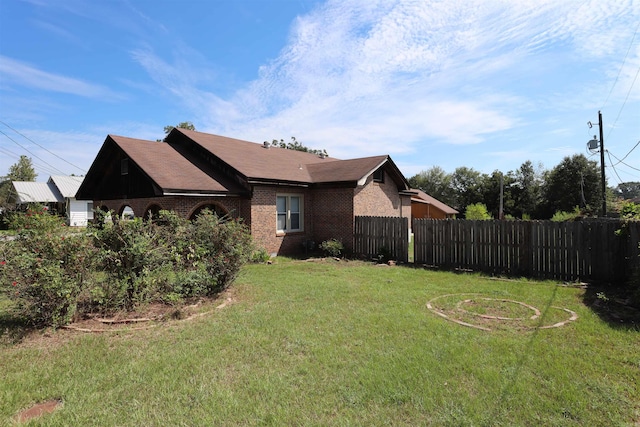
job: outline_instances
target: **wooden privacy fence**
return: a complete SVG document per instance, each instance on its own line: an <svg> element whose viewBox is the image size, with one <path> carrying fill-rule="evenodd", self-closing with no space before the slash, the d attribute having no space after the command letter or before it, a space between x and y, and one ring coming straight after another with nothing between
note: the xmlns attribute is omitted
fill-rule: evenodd
<svg viewBox="0 0 640 427"><path fill-rule="evenodd" d="M360 255L364 255L368 257L377 257L381 254L385 253L389 255L392 259L403 262L408 262L408 241L409 237L408 222L408 218L394 217L384 217L356 216L354 228L354 252Z"/></svg>
<svg viewBox="0 0 640 427"><path fill-rule="evenodd" d="M618 220L589 220L566 222L538 221L485 221L417 219L413 221L414 243L414 263L510 275L571 281L577 280L611 282L623 282L631 278L634 270L640 266L639 250L640 221L624 223Z"/></svg>

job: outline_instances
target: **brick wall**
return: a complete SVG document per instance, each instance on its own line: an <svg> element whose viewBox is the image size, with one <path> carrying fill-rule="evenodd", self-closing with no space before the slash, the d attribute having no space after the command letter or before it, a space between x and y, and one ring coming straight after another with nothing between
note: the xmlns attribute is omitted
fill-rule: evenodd
<svg viewBox="0 0 640 427"><path fill-rule="evenodd" d="M303 252L303 243L308 240L313 240L313 232L314 226L313 213L314 209L313 202L313 195L309 190L301 188L290 188L271 186L254 186L250 218L251 233L257 243L273 254L294 254ZM276 197L280 194L298 194L303 196L303 232L277 233Z"/></svg>
<svg viewBox="0 0 640 427"><path fill-rule="evenodd" d="M240 198L216 197L197 197L175 196L167 196L163 197L132 199L100 200L94 200L94 209L104 207L121 215L127 205L133 210L135 217L143 217L147 210L157 207L162 210L170 210L174 211L183 217L189 218L198 208L208 205L214 205L235 218L243 218L243 215L249 210L244 206L249 204L249 200L244 200Z"/></svg>
<svg viewBox="0 0 640 427"><path fill-rule="evenodd" d="M171 196L151 198L94 201L94 208L105 207L120 214L126 206L130 206L137 217L143 216L148 209L156 206L160 209L172 210L184 217L190 217L199 207L210 204L221 208L235 218L242 218L249 227L255 242L270 253L281 254L291 254L300 253L304 250L303 243L311 239L318 245L323 241L333 238L341 240L348 252L353 248L354 215L384 216L411 216L410 196L400 196L394 183L373 183L371 176L364 187L355 188L341 188L310 190L302 188L291 188L275 186L254 186L252 200L228 197L206 197ZM276 231L276 198L277 194L299 194L303 196L304 221L304 231L283 234Z"/></svg>
<svg viewBox="0 0 640 427"><path fill-rule="evenodd" d="M401 196L398 191L397 186L387 175L384 183L373 182L373 178L371 175L364 186L356 189L354 199L354 215L359 216L374 216L411 217L411 207L410 196Z"/></svg>
<svg viewBox="0 0 640 427"><path fill-rule="evenodd" d="M343 188L341 189L336 189L316 190L313 195L313 206L314 240L317 245L326 240L334 238L341 241L347 251L351 251L353 247L354 203L353 204L354 188Z"/></svg>

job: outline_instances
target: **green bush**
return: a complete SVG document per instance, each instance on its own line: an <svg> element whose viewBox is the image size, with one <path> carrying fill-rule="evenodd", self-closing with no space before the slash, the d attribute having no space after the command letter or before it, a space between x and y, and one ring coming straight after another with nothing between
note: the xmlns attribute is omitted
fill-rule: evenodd
<svg viewBox="0 0 640 427"><path fill-rule="evenodd" d="M573 221L581 217L582 215L580 208L576 206L573 212L558 211L554 213L553 217L552 215L551 221L559 222L566 221Z"/></svg>
<svg viewBox="0 0 640 427"><path fill-rule="evenodd" d="M339 257L343 254L344 250L344 245L340 240L334 239L331 239L324 241L320 244L320 248L326 255L334 257Z"/></svg>
<svg viewBox="0 0 640 427"><path fill-rule="evenodd" d="M19 230L16 239L0 245L0 289L14 302L20 316L33 325L55 327L69 323L76 312L81 315L91 312L110 312L131 309L151 301L178 302L185 298L212 295L230 285L237 276L242 265L249 260L255 251L248 229L238 221L221 219L206 210L193 223L170 212L161 211L160 220L153 222L140 220L104 222L102 217L84 233L69 232L56 217L39 210L12 215L12 226Z"/></svg>
<svg viewBox="0 0 640 427"><path fill-rule="evenodd" d="M93 278L93 268L96 252L88 238L82 234L67 234L65 229L59 225L57 230L51 231L50 219L43 215L34 216L27 213L24 221L30 225L26 233L20 232L15 241L3 243L0 264L0 276L8 297L15 303L18 314L33 326L51 326L55 327L68 323L76 312L78 298L84 288L88 286Z"/></svg>
<svg viewBox="0 0 640 427"><path fill-rule="evenodd" d="M243 264L249 261L254 250L254 246L249 231L245 225L237 220L227 220L219 218L215 213L205 209L191 225L190 240L198 247L197 257L205 263L206 270L210 277L209 286L206 293L211 294L227 288L236 278Z"/></svg>
<svg viewBox="0 0 640 427"><path fill-rule="evenodd" d="M467 206L465 212L465 219L470 220L488 220L492 219L491 215L488 212L486 205L482 203L476 203Z"/></svg>

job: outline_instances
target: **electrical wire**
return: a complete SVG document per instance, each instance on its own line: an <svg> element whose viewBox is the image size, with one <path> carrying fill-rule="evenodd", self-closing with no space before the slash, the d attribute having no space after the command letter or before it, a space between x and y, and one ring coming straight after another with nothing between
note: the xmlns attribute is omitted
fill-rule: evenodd
<svg viewBox="0 0 640 427"><path fill-rule="evenodd" d="M625 98L625 99L618 113L614 122L607 135L607 139L613 130L614 130L618 120L628 100L632 90L638 77L640 74L640 67L638 67L638 69L633 80Z"/></svg>
<svg viewBox="0 0 640 427"><path fill-rule="evenodd" d="M639 23L634 33L626 53L624 57L621 65L615 80L602 106L601 110L603 110L607 103L609 98L613 91L618 81L625 64L630 51L631 51L632 46L638 31L640 28L640 23Z"/></svg>
<svg viewBox="0 0 640 427"><path fill-rule="evenodd" d="M2 134L17 145L42 162L54 170L63 175L67 175L66 174L53 166L33 153L25 147L6 134L4 131L0 130L1 135Z"/></svg>
<svg viewBox="0 0 640 427"><path fill-rule="evenodd" d="M32 161L32 165L34 169L45 172L50 175L54 175L58 173L57 172L52 170L52 169L35 162ZM21 156L5 148L0 147L0 153L2 153L12 158L19 160ZM0 180L6 178L6 176L0 176Z"/></svg>
<svg viewBox="0 0 640 427"><path fill-rule="evenodd" d="M71 163L65 159L52 152L46 148L31 139L15 129L2 120L0 120L0 124L1 123L18 134L39 147L44 150L50 154L54 156L86 174L86 170L83 169L78 166Z"/></svg>
<svg viewBox="0 0 640 427"><path fill-rule="evenodd" d="M630 168L635 170L640 171L640 169L639 169L628 164L624 162L620 159L615 156L616 155L611 154L617 161L618 159L618 163L616 163L616 165L621 163L622 164Z"/></svg>
<svg viewBox="0 0 640 427"><path fill-rule="evenodd" d="M621 159L619 161L616 165L620 163L627 157L628 157L631 152L640 145L640 139L633 148Z"/></svg>
<svg viewBox="0 0 640 427"><path fill-rule="evenodd" d="M613 164L613 162L611 158L611 153L607 150L604 151L607 153L611 167L618 179L619 184L622 184L623 182Z"/></svg>

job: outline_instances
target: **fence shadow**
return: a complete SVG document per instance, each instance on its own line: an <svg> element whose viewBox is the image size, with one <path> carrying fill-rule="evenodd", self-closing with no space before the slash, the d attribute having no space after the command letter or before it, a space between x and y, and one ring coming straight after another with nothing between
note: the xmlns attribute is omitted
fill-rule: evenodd
<svg viewBox="0 0 640 427"><path fill-rule="evenodd" d="M632 287L612 287L611 285L595 284L589 284L583 296L583 302L587 306L603 320L608 323L611 327L623 329L640 331L640 306L638 306L638 298L633 303L632 293Z"/></svg>

